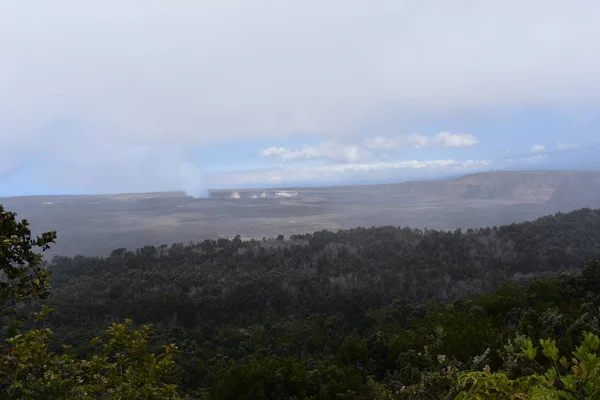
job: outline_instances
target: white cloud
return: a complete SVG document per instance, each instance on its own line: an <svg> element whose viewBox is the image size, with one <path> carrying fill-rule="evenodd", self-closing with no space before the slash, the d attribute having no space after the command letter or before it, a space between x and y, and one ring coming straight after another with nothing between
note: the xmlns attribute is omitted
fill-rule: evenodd
<svg viewBox="0 0 600 400"><path fill-rule="evenodd" d="M525 161L527 163L534 164L548 159L548 155L546 154L540 154L533 156L524 158L523 161Z"/></svg>
<svg viewBox="0 0 600 400"><path fill-rule="evenodd" d="M403 147L407 147L420 148L428 146L432 143L431 138L414 133L412 133L407 135L391 137L387 137L377 136L373 138L364 139L363 144L366 148L374 150L391 150Z"/></svg>
<svg viewBox="0 0 600 400"><path fill-rule="evenodd" d="M440 144L445 147L472 147L480 142L471 134L453 134L446 131L442 131L431 140L434 142Z"/></svg>
<svg viewBox="0 0 600 400"><path fill-rule="evenodd" d="M575 149L580 147L574 144L568 143L567 143L560 141L558 141L556 147L558 150L562 150Z"/></svg>
<svg viewBox="0 0 600 400"><path fill-rule="evenodd" d="M478 139L473 134L454 134L447 131L443 131L433 136L425 136L415 133L403 136L388 138L378 136L364 141L364 145L369 149L373 149L386 150L404 147L422 148L434 145L440 145L444 147L471 147L479 143Z"/></svg>
<svg viewBox="0 0 600 400"><path fill-rule="evenodd" d="M314 160L315 159L325 159L331 162L337 163L358 162L369 158L371 154L367 151L355 145L342 145L332 141L329 141L312 146L305 146L298 150L293 150L281 147L272 147L260 150L259 154L264 157L273 157L285 162Z"/></svg>
<svg viewBox="0 0 600 400"><path fill-rule="evenodd" d="M164 180L161 170L171 170L169 164L138 171L135 177L129 173L104 176L101 171L112 171L115 165L137 172L138 148L197 145L268 136L280 138L300 133L318 136L322 141L360 140L380 113L394 116L394 121L402 121L414 115L465 114L531 107L570 108L583 104L592 109L600 104L600 24L600 2L589 0L574 2L547 0L488 2L423 0L364 2L302 0L241 2L232 0L174 1L105 0L101 2L20 0L3 2L0 17L0 144L12 152L0 160L0 174L13 174L31 154L31 148L47 157L43 143L55 143L62 123L75 124L74 136L97 145L77 148L62 142L52 148L63 163L78 166L59 180L74 187L93 185L113 191L125 187L147 187L138 183ZM437 145L456 146L472 143L471 138L441 135ZM342 150L338 160L363 160L367 155L358 148ZM412 147L426 147L431 141L416 134L407 140ZM80 183L94 167L94 176L103 177L103 181ZM44 177L42 169L32 176ZM189 160L177 159L178 165Z"/></svg>
<svg viewBox="0 0 600 400"><path fill-rule="evenodd" d="M398 141L393 139L387 138L381 136L377 136L369 139L365 139L363 143L366 148L374 150L390 150L394 149L398 147Z"/></svg>
<svg viewBox="0 0 600 400"><path fill-rule="evenodd" d="M415 148L420 148L428 146L431 142L431 139L425 136L420 135L416 133L412 133L405 138L408 140L409 145ZM402 140L404 139L400 139L400 144L399 142L400 147L402 144Z"/></svg>
<svg viewBox="0 0 600 400"><path fill-rule="evenodd" d="M272 147L265 149L260 150L259 152L261 156L268 157L276 157L283 158L287 155L289 155L292 151L286 148L282 147L280 147L272 146Z"/></svg>
<svg viewBox="0 0 600 400"><path fill-rule="evenodd" d="M164 139L192 142L219 140L248 135L284 135L296 132L343 134L356 125L357 117L387 102L406 110L489 109L535 105L570 105L573 98L588 100L600 91L600 44L594 39L600 35L600 3L590 0L568 3L556 0L506 1L491 6L485 2L458 1L446 4L431 0L364 2L329 1L327 8L318 0L292 0L283 2L218 0L165 2L161 1L113 0L90 4L74 0L46 2L22 0L4 3L0 24L0 46L3 50L3 61L0 65L0 107L11 121L33 128L58 118L71 117L106 128L112 138L142 141Z"/></svg>
<svg viewBox="0 0 600 400"><path fill-rule="evenodd" d="M345 163L358 162L376 159L389 158L391 152L399 148L406 147L421 148L434 145L440 145L446 147L470 147L479 143L475 136L468 134L454 134L444 131L430 137L412 133L408 135L388 138L379 136L363 140L360 145L349 145L331 141L324 142L313 146L305 146L298 150L294 150L283 147L273 146L259 151L260 156L274 158L284 162L303 161L318 159L324 159L334 163Z"/></svg>
<svg viewBox="0 0 600 400"><path fill-rule="evenodd" d="M425 161L415 160L391 162L339 164L315 167L293 168L279 168L275 170L241 171L232 172L225 174L218 174L209 178L210 181L218 181L220 185L225 185L241 187L248 185L259 185L265 182L281 184L310 183L327 183L339 181L392 179L405 178L422 178L434 174L468 173L482 170L490 166L490 161L482 160L470 160L460 161L448 159Z"/></svg>
<svg viewBox="0 0 600 400"><path fill-rule="evenodd" d="M546 150L545 146L544 146L540 144L536 144L529 150L534 153L540 153L545 151Z"/></svg>

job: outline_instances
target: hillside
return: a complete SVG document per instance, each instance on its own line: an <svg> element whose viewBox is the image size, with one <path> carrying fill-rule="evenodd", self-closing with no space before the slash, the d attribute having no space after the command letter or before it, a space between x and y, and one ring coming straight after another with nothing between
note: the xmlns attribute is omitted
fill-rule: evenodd
<svg viewBox="0 0 600 400"><path fill-rule="evenodd" d="M322 296L323 312L331 312L325 298L355 292L361 294L364 307L371 307L386 303L399 296L422 302L432 299L447 300L489 290L502 280L530 278L538 274L554 273L579 268L587 260L600 258L600 210L583 209L566 214L560 213L530 222L474 230L447 232L396 227L360 228L335 232L325 231L293 236L285 240L272 239L267 241L244 240L240 238L211 240L189 245L179 244L143 247L137 250L115 249L108 258L56 257L51 265L56 293L54 298L64 313L98 295L99 316L104 315L106 308L118 313L115 317L131 316L140 319L159 318L151 322L166 321L173 317L168 310L173 310L177 321L187 326L194 325L199 314L201 320L223 320L229 322L251 317L254 312L262 313L269 303L277 315L286 315L289 306L299 312L301 305ZM86 316L95 315L94 299L85 309ZM228 300L227 313L234 313L226 318L221 300ZM168 286L158 290L161 296L154 298L156 284ZM136 303L136 298L143 299L145 305ZM185 317L176 309L186 310Z"/></svg>
<svg viewBox="0 0 600 400"><path fill-rule="evenodd" d="M46 268L37 268L40 259L28 250L33 242L42 247L47 239L30 241L28 227L14 223L14 215L0 210L1 267L7 273L2 285L18 290L1 292L11 312L0 318L0 352L0 394L7 398L43 399L63 394L69 399L114 397L110 393L124 393L123 398L220 399L392 400L469 398L490 392L533 398L540 393L551 399L568 389L573 398L595 398L600 384L600 262L600 218L600 211L587 208L543 217L531 222L465 230L445 231L388 226L329 231L259 240L219 239L184 245L145 246L134 251L118 247L107 257L55 257ZM10 324L13 315L24 317L26 334L18 335L19 325ZM45 298L48 271L51 279L50 297ZM19 263L24 255L34 266ZM53 232L43 236L51 241Z"/></svg>
<svg viewBox="0 0 600 400"><path fill-rule="evenodd" d="M495 198L506 198L525 203L532 203L543 202L550 203L559 207L564 206L569 207L575 204L579 205L583 202L590 201L586 206L595 207L600 204L600 173L596 171L548 171L514 172L503 171L469 175L458 179L453 182L460 185L460 197Z"/></svg>
<svg viewBox="0 0 600 400"><path fill-rule="evenodd" d="M178 376L182 390L204 399L257 398L374 399L371 390L394 390L411 386L410 391L387 398L441 398L445 390L451 394L455 375L449 375L427 389L419 383L434 378L442 366L435 358L442 353L456 369L467 371L484 365L468 361L474 356L500 369L499 353L504 343L516 333L547 337L545 332L555 332L569 349L584 329L600 333L597 317L600 304L596 271L583 278L572 278L588 259L600 259L600 210L584 209L544 217L535 221L491 228L449 232L390 227L328 231L268 240L218 239L188 245L146 246L135 251L115 249L108 258L82 257L56 257L52 264L53 293L46 304L58 309L51 320L59 343L72 343L79 355L90 351L85 339L98 335L106 324L128 317L139 323L152 323L158 334L158 344L176 342L182 347ZM567 272L561 281L535 281ZM502 282L507 279L529 287L522 289ZM422 393L425 397L401 397L410 393ZM356 395L339 396L349 390ZM319 394L322 386L328 392Z"/></svg>

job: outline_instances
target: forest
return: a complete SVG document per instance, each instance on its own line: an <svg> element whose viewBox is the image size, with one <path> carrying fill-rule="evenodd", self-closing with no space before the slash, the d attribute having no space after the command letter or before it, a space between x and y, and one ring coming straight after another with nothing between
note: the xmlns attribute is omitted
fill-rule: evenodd
<svg viewBox="0 0 600 400"><path fill-rule="evenodd" d="M395 227L375 227L253 240L231 239L114 250L109 257L58 257L45 261L32 249L52 246L54 232L33 238L27 225L0 207L0 242L1 292L0 397L10 399L32 398L273 399L369 399L600 398L600 253L600 210L585 209L543 217L535 221L496 227L449 231Z"/></svg>

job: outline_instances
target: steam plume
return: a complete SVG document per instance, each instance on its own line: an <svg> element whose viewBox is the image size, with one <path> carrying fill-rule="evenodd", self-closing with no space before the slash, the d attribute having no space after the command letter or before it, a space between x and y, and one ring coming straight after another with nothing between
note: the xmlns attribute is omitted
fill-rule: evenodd
<svg viewBox="0 0 600 400"><path fill-rule="evenodd" d="M200 170L196 165L186 161L180 163L179 170L180 187L186 192L186 195L196 198L206 198L210 196L204 185L204 177Z"/></svg>

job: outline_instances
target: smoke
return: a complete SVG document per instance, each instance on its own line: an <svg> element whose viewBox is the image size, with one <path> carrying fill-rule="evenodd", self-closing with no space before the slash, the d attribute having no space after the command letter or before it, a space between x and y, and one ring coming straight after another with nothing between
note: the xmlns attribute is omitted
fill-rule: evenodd
<svg viewBox="0 0 600 400"><path fill-rule="evenodd" d="M71 123L49 128L41 136L42 140L31 140L31 135L13 135L3 139L11 149L7 157L0 157L0 195L8 196L28 194L87 194L142 193L168 191L185 191L187 195L195 197L207 197L204 175L199 167L196 149L188 144L174 143L167 140L147 143L124 135L118 140L110 135L102 135L87 124Z"/></svg>
<svg viewBox="0 0 600 400"><path fill-rule="evenodd" d="M199 167L192 163L187 161L181 161L179 167L179 179L181 188L186 192L186 195L196 198L205 198L209 197L209 193L205 188L204 176Z"/></svg>

